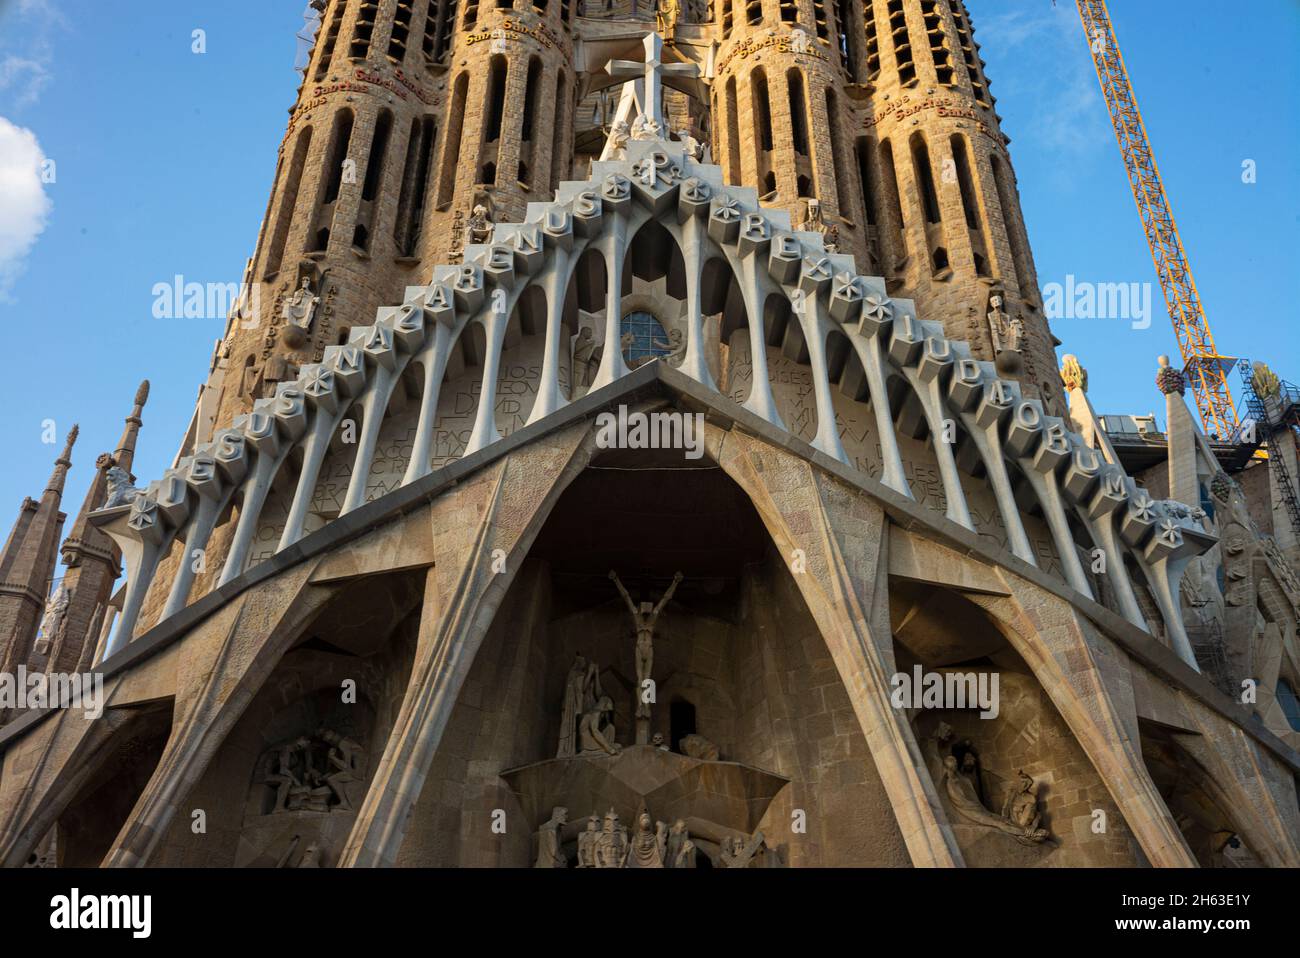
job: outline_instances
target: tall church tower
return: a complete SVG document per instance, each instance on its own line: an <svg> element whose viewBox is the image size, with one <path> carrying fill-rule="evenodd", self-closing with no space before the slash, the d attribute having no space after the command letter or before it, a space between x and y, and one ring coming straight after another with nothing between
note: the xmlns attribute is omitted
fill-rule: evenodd
<svg viewBox="0 0 1300 958"><path fill-rule="evenodd" d="M979 359L997 361L1002 374L1018 379L1059 416L1065 409L1054 350L1056 344L1044 317L1011 163L968 12L961 0L718 0L716 71L714 78L715 156L732 182L755 186L767 204L787 209L795 222L822 227L841 251L854 253L861 271L885 277L891 294L915 299L921 317L944 322L948 335L968 340Z"/></svg>
<svg viewBox="0 0 1300 958"><path fill-rule="evenodd" d="M105 534L88 521L90 513L102 508L109 495L109 470L115 467L130 476L145 403L149 393L148 380L141 383L135 395L131 411L125 420L121 436L113 452L100 455L83 503L60 550L63 564L67 567L61 586L68 601L51 635L46 635L33 651L31 666L53 673L67 673L89 669L106 619L115 584L121 571L120 550Z"/></svg>
<svg viewBox="0 0 1300 958"><path fill-rule="evenodd" d="M182 455L296 374L297 367L320 360L326 345L347 343L351 328L372 324L377 308L401 300L406 286L426 283L434 263L457 262L476 222L522 218L528 201L548 198L568 170L574 90L572 0L374 0L320 0L321 24L279 152L273 192L245 281L247 293L233 312L200 401L201 415Z"/></svg>
<svg viewBox="0 0 1300 958"><path fill-rule="evenodd" d="M378 308L401 300L406 286L426 283L435 264L454 262L485 224L523 219L528 201L549 199L563 178L583 175L607 135L616 85L604 69L611 58L637 58L642 34L657 27L666 37L666 59L694 63L701 79L694 96L668 91L670 125L708 143L730 182L755 187L767 205L788 210L794 223L824 230L839 250L854 253L862 272L886 277L892 294L914 298L923 317L943 320L949 334L969 341L978 358L991 360L1059 415L1065 410L1051 333L1044 318L1009 156L968 14L961 0L716 0L712 5L668 0L319 0L321 24L280 149L273 191L245 283L253 291L237 306L217 352L186 453L336 343L347 342L351 328L372 324Z"/></svg>
<svg viewBox="0 0 1300 958"><path fill-rule="evenodd" d="M19 666L26 666L40 625L56 563L60 538L66 516L60 509L66 478L71 465L71 452L79 432L75 424L68 435L62 454L58 457L47 485L39 500L26 499L0 556L0 673L13 674Z"/></svg>

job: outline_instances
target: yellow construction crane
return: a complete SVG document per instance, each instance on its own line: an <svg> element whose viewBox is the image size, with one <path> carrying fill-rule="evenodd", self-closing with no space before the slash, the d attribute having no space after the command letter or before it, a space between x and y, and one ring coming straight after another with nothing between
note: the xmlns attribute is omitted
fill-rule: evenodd
<svg viewBox="0 0 1300 958"><path fill-rule="evenodd" d="M1175 223L1104 0L1077 0L1078 9L1136 202L1192 390L1206 432L1222 441L1234 441L1238 420L1227 381L1227 372L1233 368L1235 361L1218 353L1198 294L1185 251Z"/></svg>

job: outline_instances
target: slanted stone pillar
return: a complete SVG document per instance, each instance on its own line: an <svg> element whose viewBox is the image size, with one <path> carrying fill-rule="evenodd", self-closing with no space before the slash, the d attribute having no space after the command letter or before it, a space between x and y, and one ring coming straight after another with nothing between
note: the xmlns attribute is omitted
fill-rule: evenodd
<svg viewBox="0 0 1300 958"><path fill-rule="evenodd" d="M888 608L887 520L877 504L795 456L733 430L726 434L708 425L706 442L725 472L745 490L773 540L787 561L799 559L794 579L821 632L848 693L914 865L925 867L960 867L964 862L951 828L944 818L938 796L905 712L890 706L890 678L895 671Z"/></svg>
<svg viewBox="0 0 1300 958"><path fill-rule="evenodd" d="M1142 754L1130 667L1126 657L1107 640L1072 605L1003 570L997 570L1010 596L1006 597L968 593L966 597L989 613L1017 653L1025 660L1099 774L1151 864L1158 867L1197 867L1197 862L1147 770Z"/></svg>
<svg viewBox="0 0 1300 958"><path fill-rule="evenodd" d="M281 659L337 589L308 584L315 563L305 563L231 601L184 638L178 655L175 709L170 736L154 772L103 862L104 867L145 867L178 810L205 771L221 745Z"/></svg>
<svg viewBox="0 0 1300 958"><path fill-rule="evenodd" d="M1088 375L1075 356L1067 354L1063 359L1061 374L1066 391L1069 418L1071 427L1082 436L1089 446L1098 452L1106 462L1119 466L1119 460L1101 420L1095 411L1087 395Z"/></svg>
<svg viewBox="0 0 1300 958"><path fill-rule="evenodd" d="M1156 383L1166 399L1166 431L1168 442L1169 497L1193 507L1199 506L1201 499L1200 485L1197 467L1197 435L1199 430L1185 400L1186 383L1182 372L1170 366L1169 356L1160 356Z"/></svg>
<svg viewBox="0 0 1300 958"><path fill-rule="evenodd" d="M538 442L481 471L472 480L457 486L434 505L433 527L446 531L434 541L434 563L427 573L415 658L405 696L387 744L351 834L339 858L340 867L394 866L408 823L462 687L492 621L531 545L558 497L589 460L595 442L583 422L556 435L550 442Z"/></svg>

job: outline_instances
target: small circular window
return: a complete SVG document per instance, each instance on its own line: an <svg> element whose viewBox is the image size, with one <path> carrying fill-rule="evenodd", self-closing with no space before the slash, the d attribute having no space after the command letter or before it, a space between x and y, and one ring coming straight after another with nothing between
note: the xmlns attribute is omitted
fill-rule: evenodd
<svg viewBox="0 0 1300 958"><path fill-rule="evenodd" d="M624 358L629 367L635 368L670 353L672 348L667 333L655 317L647 312L638 311L629 313L623 317L621 325L621 345Z"/></svg>

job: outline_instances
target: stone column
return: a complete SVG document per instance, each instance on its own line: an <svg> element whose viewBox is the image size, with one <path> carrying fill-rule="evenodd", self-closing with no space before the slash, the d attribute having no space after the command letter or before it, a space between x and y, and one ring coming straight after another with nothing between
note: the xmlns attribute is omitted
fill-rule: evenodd
<svg viewBox="0 0 1300 958"><path fill-rule="evenodd" d="M939 799L905 712L890 706L890 677L895 671L888 611L887 564L883 552L888 527L882 509L864 495L846 487L797 457L735 431L724 434L708 425L707 440L725 471L746 491L779 551L789 561L798 554L803 570L793 577L824 637L852 703L914 864L920 867L951 867L964 865L954 834L943 816Z"/></svg>
<svg viewBox="0 0 1300 958"><path fill-rule="evenodd" d="M391 866L395 863L409 820L469 669L501 603L533 541L558 497L589 460L593 445L584 422L514 454L453 489L434 506L434 527L447 530L434 543L435 563L427 574L415 658L408 687L389 739L339 863L341 867Z"/></svg>
<svg viewBox="0 0 1300 958"><path fill-rule="evenodd" d="M1197 465L1198 427L1185 401L1185 380L1181 371L1172 367L1168 356L1159 356L1160 370L1156 378L1157 385L1166 398L1166 430L1168 445L1169 498L1196 508L1201 504L1201 493Z"/></svg>
<svg viewBox="0 0 1300 958"><path fill-rule="evenodd" d="M146 866L176 813L217 752L225 738L247 708L281 659L337 589L313 586L308 583L314 564L303 564L242 595L187 635L178 654L175 709L170 736L157 766L103 862L105 867L141 867Z"/></svg>
<svg viewBox="0 0 1300 958"><path fill-rule="evenodd" d="M1093 625L1068 603L1003 570L997 570L1010 597L999 597L969 593L965 596L990 614L1017 653L1025 660L1096 769L1151 864L1160 867L1197 867L1197 862L1154 783L1142 757L1128 659L1099 634Z"/></svg>

